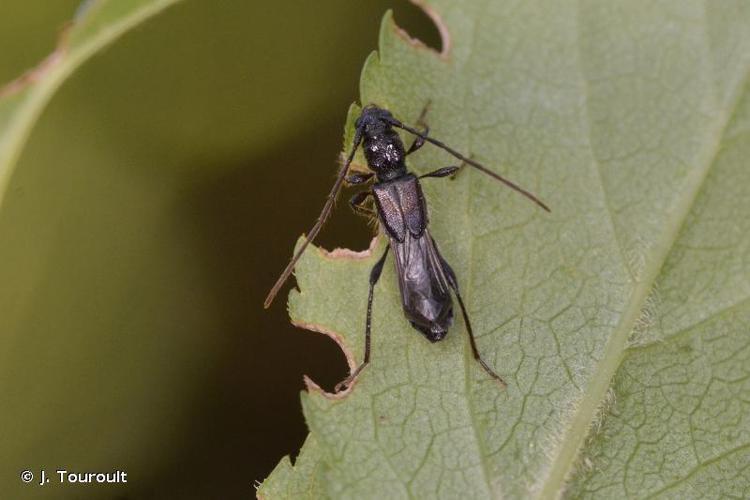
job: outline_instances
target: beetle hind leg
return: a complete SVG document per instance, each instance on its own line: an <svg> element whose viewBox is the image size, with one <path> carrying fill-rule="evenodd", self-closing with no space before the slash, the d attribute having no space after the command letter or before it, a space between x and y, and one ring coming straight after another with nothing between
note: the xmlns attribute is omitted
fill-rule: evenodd
<svg viewBox="0 0 750 500"><path fill-rule="evenodd" d="M500 383L504 388L508 385L484 360L481 356L477 347L470 320L460 293L455 275L449 264L441 257L441 262L450 287L453 289L460 307L469 338L473 356L474 358L489 375Z"/></svg>
<svg viewBox="0 0 750 500"><path fill-rule="evenodd" d="M487 364L481 356L478 350L469 318L463 301L457 287L453 287L461 309L469 338L473 356L474 358L490 376L499 382L504 388L507 387L507 383Z"/></svg>

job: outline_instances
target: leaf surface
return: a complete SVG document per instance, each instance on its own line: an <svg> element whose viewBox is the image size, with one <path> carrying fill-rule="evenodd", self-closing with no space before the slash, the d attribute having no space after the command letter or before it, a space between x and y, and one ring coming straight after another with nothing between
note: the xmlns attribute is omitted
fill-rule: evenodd
<svg viewBox="0 0 750 500"><path fill-rule="evenodd" d="M431 134L534 191L553 209L550 215L476 171L462 171L456 181L424 180L433 236L458 276L483 355L509 385L501 391L474 361L460 319L443 342L431 346L403 319L392 264L388 263L375 295L372 362L349 393L333 398L313 389L301 397L315 448L302 455L300 477L312 470L316 486L333 498L440 498L675 497L748 496L750 492L750 334L750 164L750 8L744 2L456 2L433 0L428 7L451 36L447 52L441 57L407 40L387 15L382 26L379 51L364 66L361 88L362 103L376 102L411 124L429 99ZM368 272L385 246L381 240L368 258L333 258L324 252L309 251L295 272L300 289L290 295L290 314L295 323L335 335L360 363L363 348ZM409 158L413 170L421 173L455 163L445 152L427 146Z"/></svg>

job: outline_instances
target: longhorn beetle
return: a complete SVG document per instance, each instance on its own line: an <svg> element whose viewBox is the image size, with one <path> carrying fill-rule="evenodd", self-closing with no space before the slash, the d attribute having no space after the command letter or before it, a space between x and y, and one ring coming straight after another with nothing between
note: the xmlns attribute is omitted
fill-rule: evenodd
<svg viewBox="0 0 750 500"><path fill-rule="evenodd" d="M369 362L373 292L390 249L393 249L404 314L414 328L424 335L431 343L444 339L453 319L453 307L450 291L452 289L460 306L474 358L490 376L505 386L505 383L482 358L477 348L470 321L453 270L440 253L434 240L428 230L428 214L419 179L449 177L465 164L474 167L530 199L546 211L551 211L544 203L531 193L428 135L428 127L421 131L400 122L387 110L371 104L364 107L356 122L352 149L341 168L320 215L301 247L293 257L267 296L264 306L268 308L304 251L318 234L332 210L334 202L344 180L353 185L363 184L375 178L376 182L368 190L357 193L349 200L354 212L370 216L377 215L381 226L389 241L383 254L371 270L365 327L365 349L363 362L343 381L336 385L336 391L349 385ZM460 166L443 167L418 177L408 171L405 162L405 157L422 147L426 141L446 151L463 162ZM361 143L370 172L347 175L351 162ZM414 135L415 139L407 151L394 127L402 129ZM374 200L376 213L362 205L370 196Z"/></svg>

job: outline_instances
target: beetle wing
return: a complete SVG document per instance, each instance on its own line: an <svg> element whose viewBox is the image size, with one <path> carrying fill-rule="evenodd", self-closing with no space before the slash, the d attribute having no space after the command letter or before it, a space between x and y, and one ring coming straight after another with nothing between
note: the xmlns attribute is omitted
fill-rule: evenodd
<svg viewBox="0 0 750 500"><path fill-rule="evenodd" d="M411 173L398 179L377 184L373 186L373 193L380 220L389 236L399 242L404 242L407 233L416 238L423 236L428 223L427 213L424 198L418 179Z"/></svg>
<svg viewBox="0 0 750 500"><path fill-rule="evenodd" d="M452 300L450 294L449 285L438 250L426 229L419 237L407 232L402 243L391 237L391 246L394 252L394 257L404 312L414 327L423 333L430 341L437 341L444 337L452 322Z"/></svg>

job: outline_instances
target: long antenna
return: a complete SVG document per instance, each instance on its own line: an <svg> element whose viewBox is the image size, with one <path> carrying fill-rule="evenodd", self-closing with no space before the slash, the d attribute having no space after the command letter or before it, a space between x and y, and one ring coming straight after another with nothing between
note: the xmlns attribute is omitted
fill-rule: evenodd
<svg viewBox="0 0 750 500"><path fill-rule="evenodd" d="M401 128L443 149L457 158L501 182L529 199L548 212L551 212L550 208L532 193L526 190L515 183L503 177L477 162L465 156L448 146L444 143L429 136L418 130L408 126L393 118L387 119L391 125Z"/></svg>
<svg viewBox="0 0 750 500"><path fill-rule="evenodd" d="M268 308L271 304L281 288L292 272L296 264L308 246L316 237L322 228L332 210L335 199L339 191L357 149L362 139L362 132L360 128L356 128L352 149L345 162L339 172L336 180L328 196L325 204L316 222L307 235L305 241L288 264L268 294L264 302L264 308Z"/></svg>

